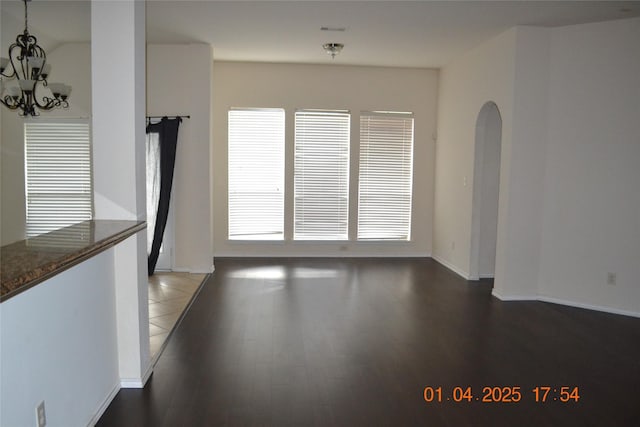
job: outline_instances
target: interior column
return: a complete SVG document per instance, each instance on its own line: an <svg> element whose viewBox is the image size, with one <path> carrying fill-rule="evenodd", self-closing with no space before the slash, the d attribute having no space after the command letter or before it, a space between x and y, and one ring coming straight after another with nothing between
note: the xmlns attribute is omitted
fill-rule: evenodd
<svg viewBox="0 0 640 427"><path fill-rule="evenodd" d="M92 41L93 168L95 219L112 219L143 220L146 216L145 167L145 2L137 0L106 1L93 0L91 13ZM120 381L123 387L143 387L151 372L148 325L148 303L146 249L146 232L139 232L115 248L114 268Z"/></svg>

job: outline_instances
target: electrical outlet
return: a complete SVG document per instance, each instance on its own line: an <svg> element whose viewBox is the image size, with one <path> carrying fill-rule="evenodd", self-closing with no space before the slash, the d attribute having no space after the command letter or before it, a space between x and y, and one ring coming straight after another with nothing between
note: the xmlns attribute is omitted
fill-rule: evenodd
<svg viewBox="0 0 640 427"><path fill-rule="evenodd" d="M45 427L46 425L46 418L45 405L44 401L42 401L37 405L36 410L36 422L37 427Z"/></svg>
<svg viewBox="0 0 640 427"><path fill-rule="evenodd" d="M610 285L616 285L617 277L616 278L616 273L608 272L607 275L607 284Z"/></svg>

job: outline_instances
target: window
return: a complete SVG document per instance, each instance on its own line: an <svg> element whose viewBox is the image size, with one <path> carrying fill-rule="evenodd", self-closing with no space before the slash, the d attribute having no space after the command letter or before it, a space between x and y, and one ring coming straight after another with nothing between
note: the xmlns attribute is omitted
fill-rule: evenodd
<svg viewBox="0 0 640 427"><path fill-rule="evenodd" d="M88 121L67 121L63 120L49 121L33 120L24 124L25 135L26 203L26 237L31 237L92 218L93 206L90 130Z"/></svg>
<svg viewBox="0 0 640 427"><path fill-rule="evenodd" d="M229 240L283 240L284 232L284 109L231 109L228 114L229 147L228 160L228 226Z"/></svg>
<svg viewBox="0 0 640 427"><path fill-rule="evenodd" d="M295 112L294 212L294 240L348 240L349 147L350 133L350 116L348 112L340 111L326 111L303 110Z"/></svg>
<svg viewBox="0 0 640 427"><path fill-rule="evenodd" d="M413 127L413 117L407 113L362 113L360 120L360 158L359 181L358 226L357 239L362 240L409 240L411 226Z"/></svg>

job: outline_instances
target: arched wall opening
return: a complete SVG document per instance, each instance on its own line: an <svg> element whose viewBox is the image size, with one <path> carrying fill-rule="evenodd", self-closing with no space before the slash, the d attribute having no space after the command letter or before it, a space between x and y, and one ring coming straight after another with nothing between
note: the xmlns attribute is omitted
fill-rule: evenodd
<svg viewBox="0 0 640 427"><path fill-rule="evenodd" d="M479 113L476 123L472 209L470 269L470 280L476 280L483 278L493 278L495 274L495 266L497 235L499 195L501 147L502 131L502 119L497 105L491 101L484 104Z"/></svg>

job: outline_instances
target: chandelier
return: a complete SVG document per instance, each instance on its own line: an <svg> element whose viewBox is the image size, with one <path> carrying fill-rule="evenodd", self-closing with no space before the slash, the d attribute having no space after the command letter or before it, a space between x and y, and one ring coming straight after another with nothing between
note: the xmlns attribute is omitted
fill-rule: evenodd
<svg viewBox="0 0 640 427"><path fill-rule="evenodd" d="M61 83L48 83L47 79L51 70L51 65L47 63L46 54L43 48L38 45L36 37L29 33L28 28L27 2L32 0L24 0L25 26L23 33L18 35L15 42L9 48L8 58L4 57L0 58L0 102L11 110L20 110L20 116L38 116L40 111L47 111L57 107L69 108L68 100L71 90L71 86ZM5 86L5 80L8 82L17 79L17 84ZM51 94L43 93L44 88L48 88Z"/></svg>

